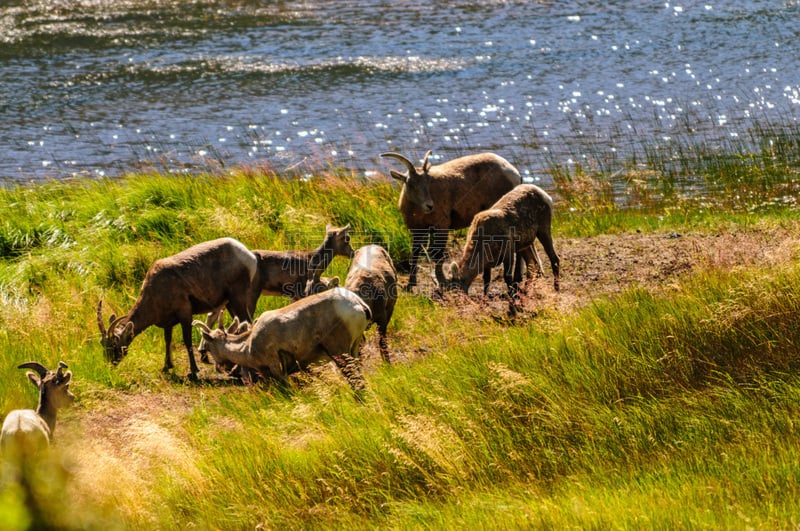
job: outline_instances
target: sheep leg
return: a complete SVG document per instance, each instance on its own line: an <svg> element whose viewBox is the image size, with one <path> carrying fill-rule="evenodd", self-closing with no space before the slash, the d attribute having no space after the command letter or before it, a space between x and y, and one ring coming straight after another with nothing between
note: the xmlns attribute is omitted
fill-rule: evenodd
<svg viewBox="0 0 800 531"><path fill-rule="evenodd" d="M436 281L440 287L445 285L445 279L443 271L443 266L446 256L445 252L448 236L448 231L440 229L433 229L431 235L431 246L430 255L434 265L435 275Z"/></svg>
<svg viewBox="0 0 800 531"><path fill-rule="evenodd" d="M514 252L507 252L503 259L503 277L508 289L508 296L512 299L517 296L518 288L518 284L516 280L515 264L516 256Z"/></svg>
<svg viewBox="0 0 800 531"><path fill-rule="evenodd" d="M192 380L196 380L199 371L196 362L193 350L192 339L192 333L191 318L190 320L181 322L181 326L184 344L187 351L190 365L190 374L187 376Z"/></svg>
<svg viewBox="0 0 800 531"><path fill-rule="evenodd" d="M533 263L535 263L537 267L537 276L541 277L544 274L543 269L543 265L534 245L532 244L531 246L527 247L518 253L522 256L526 264L526 277L530 280L533 276L532 270L533 268ZM520 275L520 281L521 279L521 273Z"/></svg>
<svg viewBox="0 0 800 531"><path fill-rule="evenodd" d="M484 296L488 295L491 278L491 270L492 270L491 266L486 266L483 271L483 276Z"/></svg>
<svg viewBox="0 0 800 531"><path fill-rule="evenodd" d="M529 252L530 247L528 247L515 254L514 263L514 283L518 286L522 281L523 273L523 269L526 271L526 277L529 270L527 266L530 262L526 261L531 259Z"/></svg>
<svg viewBox="0 0 800 531"><path fill-rule="evenodd" d="M391 363L391 358L389 353L387 337L387 324L378 324L379 342L379 347L381 355L385 362Z"/></svg>
<svg viewBox="0 0 800 531"><path fill-rule="evenodd" d="M287 376L299 372L303 370L299 363L291 353L282 350L278 352L281 362L282 370L283 374Z"/></svg>
<svg viewBox="0 0 800 531"><path fill-rule="evenodd" d="M165 360L162 370L165 373L171 370L174 366L171 357L172 330L173 326L164 327L164 337L166 349Z"/></svg>
<svg viewBox="0 0 800 531"><path fill-rule="evenodd" d="M417 272L418 262L424 243L426 243L428 234L427 231L419 230L412 230L412 254L409 266L409 280L405 290L410 291L417 285Z"/></svg>
<svg viewBox="0 0 800 531"><path fill-rule="evenodd" d="M554 277L554 289L559 292L560 286L560 260L554 248L552 238L548 229L547 231L541 230L537 235L537 237L542 244L550 261Z"/></svg>
<svg viewBox="0 0 800 531"><path fill-rule="evenodd" d="M355 392L361 391L365 387L361 373L360 368L356 362L354 356L339 355L333 354L329 354L329 357L333 360L348 383ZM354 344L356 355L360 344L360 340Z"/></svg>

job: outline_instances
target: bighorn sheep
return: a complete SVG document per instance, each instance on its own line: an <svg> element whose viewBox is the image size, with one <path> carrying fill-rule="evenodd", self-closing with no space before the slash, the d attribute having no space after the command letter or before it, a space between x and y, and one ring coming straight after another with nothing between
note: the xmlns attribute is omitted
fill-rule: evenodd
<svg viewBox="0 0 800 531"><path fill-rule="evenodd" d="M359 248L356 252L345 282L345 287L360 296L370 307L373 321L377 324L379 335L379 346L382 357L387 362L391 362L387 342L387 327L392 316L397 297L397 274L389 253L382 247L378 245L369 245Z"/></svg>
<svg viewBox="0 0 800 531"><path fill-rule="evenodd" d="M0 446L6 455L13 454L20 458L29 452L38 452L49 446L55 429L57 409L71 405L75 396L68 390L72 374L71 371L63 372L67 365L60 361L56 371L50 371L39 362L26 362L17 367L35 370L27 373L28 378L39 390L39 401L36 410L29 409L13 410L5 417L0 434Z"/></svg>
<svg viewBox="0 0 800 531"><path fill-rule="evenodd" d="M424 244L431 240L430 253L435 265L436 279L441 285L443 281L442 264L449 231L468 227L476 214L490 206L507 192L523 181L516 168L505 159L493 153L484 153L465 156L434 166L428 161L432 152L428 151L420 167L415 167L412 162L400 154L391 152L381 154L381 156L395 158L406 166L407 172L390 171L391 176L403 183L399 201L399 208L412 236L412 251L408 286L409 290L417 284L417 262Z"/></svg>
<svg viewBox="0 0 800 531"><path fill-rule="evenodd" d="M560 260L554 248L551 235L552 201L548 194L535 185L519 185L505 195L487 210L476 215L471 224L461 259L451 264L451 277L447 282L467 291L474 278L482 271L484 275L484 294L488 290L491 268L502 263L504 267L504 279L512 295L521 279L521 262L533 258L541 269L541 263L533 245L535 238L539 239L549 258L554 276L554 289L559 290Z"/></svg>
<svg viewBox="0 0 800 531"><path fill-rule="evenodd" d="M279 309L265 312L256 319L250 329L241 334L231 336L223 329L211 329L201 321L194 321L194 325L198 326L212 356L218 365L229 367L235 365L255 370L265 376L270 376L283 380L296 365L304 369L325 355L331 358L342 371L353 389L358 390L362 385L348 374L346 355L357 357L361 340L371 318L369 306L355 294L344 288L338 287L318 294L309 296Z"/></svg>
<svg viewBox="0 0 800 531"><path fill-rule="evenodd" d="M322 274L336 256L353 257L354 251L350 244L350 224L340 228L327 224L324 241L313 251L288 251L252 250L258 261L258 279L260 293L264 295L289 296L292 300L297 300L311 293L323 290L338 284L338 278L326 282L320 279ZM224 307L221 306L214 311L209 313L205 324L211 329L221 320ZM197 350L205 355L206 345L203 340ZM246 320L242 315L239 320Z"/></svg>
<svg viewBox="0 0 800 531"><path fill-rule="evenodd" d="M309 281L319 282L323 272L330 264L335 256L341 256L352 258L354 251L350 244L349 224L344 227L338 228L329 224L326 228L325 238L319 247L311 251L284 251L254 250L253 252L259 259L260 276L263 280L261 287L262 295L279 295L288 296L294 300L298 300L306 295L306 288Z"/></svg>
<svg viewBox="0 0 800 531"><path fill-rule="evenodd" d="M175 255L157 260L148 271L142 285L140 294L129 314L118 319L114 314L110 317L108 329L104 328L102 316L102 301L98 304L97 318L106 357L116 366L126 355L129 345L136 336L152 325L163 328L166 347L165 361L162 371L169 371L173 366L171 355L172 328L180 323L190 365L190 378L195 379L198 371L192 347L192 318L195 314L206 313L226 305L231 314L245 321L250 321L263 284L259 275L259 259L237 240L230 238L221 238L196 245Z"/></svg>

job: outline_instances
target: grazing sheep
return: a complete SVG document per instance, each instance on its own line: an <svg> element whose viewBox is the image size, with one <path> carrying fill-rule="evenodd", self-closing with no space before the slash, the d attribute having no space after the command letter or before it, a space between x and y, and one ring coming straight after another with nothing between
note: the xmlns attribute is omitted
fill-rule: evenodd
<svg viewBox="0 0 800 531"><path fill-rule="evenodd" d="M451 277L447 282L467 291L474 278L482 271L484 275L484 294L488 291L491 268L502 263L504 267L504 279L512 295L516 293L522 272L521 262L533 258L542 267L533 245L534 241L538 237L550 260L554 278L554 289L559 290L560 260L554 248L551 235L552 201L548 194L535 185L519 185L505 195L487 210L476 215L470 227L465 248L459 261L451 263Z"/></svg>
<svg viewBox="0 0 800 531"><path fill-rule="evenodd" d="M279 309L265 312L256 319L250 329L240 335L230 335L223 329L211 329L201 321L194 321L194 325L198 326L212 356L218 365L228 367L235 365L254 370L264 376L270 376L283 380L295 366L305 369L325 355L332 359L343 373L352 387L357 390L363 386L359 378L354 379L347 370L347 355L353 358L357 357L362 336L371 319L369 306L355 294L345 288L337 287L319 294L309 296Z"/></svg>
<svg viewBox="0 0 800 531"><path fill-rule="evenodd" d="M469 226L475 214L486 209L522 181L520 174L516 168L505 159L493 153L484 153L464 156L433 167L429 161L430 152L428 150L420 167L414 167L413 163L398 153L384 153L380 156L395 158L406 166L408 172L402 173L392 170L390 175L403 183L399 201L399 208L412 235L412 252L409 279L406 289L411 290L417 283L417 262L424 244L431 240L430 255L434 262L437 282L443 284L442 264L449 231Z"/></svg>
<svg viewBox="0 0 800 531"><path fill-rule="evenodd" d="M397 298L397 274L389 253L382 247L378 245L368 245L357 250L346 278L345 287L360 296L370 307L373 321L378 325L380 353L386 362L391 362L387 342L387 328L392 315Z"/></svg>
<svg viewBox="0 0 800 531"><path fill-rule="evenodd" d="M27 372L28 379L39 389L39 401L36 410L29 409L13 410L5 417L0 434L0 446L5 456L12 455L19 457L45 449L49 446L55 429L57 410L70 405L74 400L74 396L69 389L72 372L62 373L67 366L64 362L60 362L56 371L50 371L39 362L26 362L17 367L35 370L36 372Z"/></svg>
<svg viewBox="0 0 800 531"><path fill-rule="evenodd" d="M231 314L245 321L250 321L263 284L259 275L259 259L237 240L230 238L221 238L196 245L175 255L157 260L148 271L142 285L140 294L128 315L118 318L114 315L110 316L108 330L104 326L102 316L102 301L98 304L97 318L106 357L116 366L127 354L129 345L136 336L152 325L163 327L166 346L165 362L162 370L166 372L172 368L171 351L172 328L180 323L190 365L190 378L195 379L198 370L193 353L191 327L193 315L208 312L226 306Z"/></svg>

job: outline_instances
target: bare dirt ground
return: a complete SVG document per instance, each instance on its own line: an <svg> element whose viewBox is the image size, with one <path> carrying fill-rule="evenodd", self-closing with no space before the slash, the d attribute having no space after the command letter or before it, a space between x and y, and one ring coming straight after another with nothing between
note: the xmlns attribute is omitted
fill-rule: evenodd
<svg viewBox="0 0 800 531"><path fill-rule="evenodd" d="M614 294L633 287L656 290L669 286L674 281L699 269L713 269L728 270L745 266L767 266L791 261L800 254L800 223L778 227L739 229L708 234L696 232L680 233L644 233L634 232L583 238L565 238L556 240L555 245L561 260L561 274L560 291L555 291L549 262L543 250L537 245L538 252L543 261L545 276L531 279L524 288L519 308L522 312L534 314L545 308L563 312L577 308L596 298ZM502 312L508 309L508 303L501 297L505 290L501 268L495 270L488 298L482 295L482 281L479 275L472 284L469 297L451 293L435 298L441 302L468 311ZM415 291L425 293L435 293L431 267L427 267L419 276L420 285ZM451 256L456 256L460 249L451 249ZM408 279L404 278L400 281L404 286Z"/></svg>

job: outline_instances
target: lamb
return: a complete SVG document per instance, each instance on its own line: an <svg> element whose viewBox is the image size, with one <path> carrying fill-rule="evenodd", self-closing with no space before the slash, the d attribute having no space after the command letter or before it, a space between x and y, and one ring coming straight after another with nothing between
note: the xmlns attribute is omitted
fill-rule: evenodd
<svg viewBox="0 0 800 531"><path fill-rule="evenodd" d="M288 296L294 300L298 300L306 295L306 288L309 281L319 282L322 274L332 261L335 256L353 257L354 251L350 244L349 224L344 227L338 228L328 224L323 242L315 249L311 251L285 251L253 250L259 261L260 277L263 281L260 292L265 295L279 295Z"/></svg>
<svg viewBox="0 0 800 531"><path fill-rule="evenodd" d="M391 362L387 342L387 327L392 316L397 297L397 276L395 268L389 253L382 247L378 245L368 245L357 250L346 278L345 287L358 295L369 305L373 321L378 325L380 353L386 362Z"/></svg>
<svg viewBox="0 0 800 531"><path fill-rule="evenodd" d="M31 453L37 453L49 447L55 430L57 409L71 405L75 398L69 389L72 371L62 372L68 367L64 362L60 362L56 371L50 371L39 362L26 362L17 367L31 369L36 372L27 372L28 379L39 389L39 401L36 410L29 409L13 410L5 417L0 434L0 446L5 456L23 457Z"/></svg>
<svg viewBox="0 0 800 531"><path fill-rule="evenodd" d="M240 335L231 335L223 329L211 329L201 321L194 321L194 325L198 326L213 358L218 365L228 367L235 365L255 370L263 375L284 380L292 368L298 367L304 369L326 355L331 358L343 373L354 390L359 390L363 385L360 381L360 374L352 375L347 369L347 357L357 358L363 334L370 322L371 316L369 306L354 293L344 288L338 287L304 298L279 309L265 312L256 319L250 329Z"/></svg>
<svg viewBox="0 0 800 531"><path fill-rule="evenodd" d="M536 185L519 185L505 195L487 210L476 215L468 231L467 242L459 261L451 263L451 276L447 284L457 286L467 292L470 285L479 272L484 272L484 294L488 291L491 268L502 263L504 267L504 279L512 295L516 293L521 277L521 263L524 259L530 264L531 256L541 268L541 263L533 245L535 238L539 239L549 258L554 276L554 289L559 290L560 260L554 248L551 233L551 222L553 209L552 198Z"/></svg>
<svg viewBox="0 0 800 531"><path fill-rule="evenodd" d="M107 330L102 319L102 301L98 304L97 319L101 334L101 341L107 359L116 365L128 354L128 347L134 338L150 326L154 325L163 328L166 350L163 372L172 370L171 349L172 329L176 324L180 324L190 364L190 379L196 379L198 369L194 356L192 344L192 318L195 314L206 313L224 306L234 315L245 321L251 320L263 283L260 278L259 258L234 238L221 238L196 245L177 254L154 262L144 278L140 294L128 315L118 318L112 313Z"/></svg>
<svg viewBox="0 0 800 531"><path fill-rule="evenodd" d="M406 225L412 233L412 252L407 290L411 290L417 284L417 262L423 246L430 240L430 255L434 262L436 279L441 286L444 280L442 265L445 258L444 253L449 231L468 227L477 213L486 209L522 181L519 171L505 159L493 153L482 153L465 156L434 166L428 161L432 151L427 151L421 166L417 168L404 156L391 152L381 154L381 156L395 158L406 166L408 172L402 173L392 170L391 176L403 183L398 205Z"/></svg>

